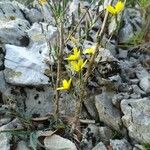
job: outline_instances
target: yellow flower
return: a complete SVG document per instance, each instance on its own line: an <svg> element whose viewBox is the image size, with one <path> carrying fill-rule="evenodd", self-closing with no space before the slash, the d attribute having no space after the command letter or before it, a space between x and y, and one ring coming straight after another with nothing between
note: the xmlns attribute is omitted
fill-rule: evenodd
<svg viewBox="0 0 150 150"><path fill-rule="evenodd" d="M83 59L79 59L78 61L72 61L70 62L71 66L72 69L77 72L80 72L83 68L87 62L87 60L83 61Z"/></svg>
<svg viewBox="0 0 150 150"><path fill-rule="evenodd" d="M108 5L106 8L107 11L114 15L118 14L118 13L124 9L124 3L120 1L119 0L115 6Z"/></svg>
<svg viewBox="0 0 150 150"><path fill-rule="evenodd" d="M84 52L84 54L94 54L95 50L96 47L94 46L90 47L92 48L87 48Z"/></svg>
<svg viewBox="0 0 150 150"><path fill-rule="evenodd" d="M75 48L74 47L73 52L74 50L73 55L71 55L64 60L74 61L79 59L80 54L80 50L77 49L79 48Z"/></svg>
<svg viewBox="0 0 150 150"><path fill-rule="evenodd" d="M62 82L63 83L62 87L57 88L57 90L69 90L71 85L72 80L71 77L68 81L64 79Z"/></svg>
<svg viewBox="0 0 150 150"><path fill-rule="evenodd" d="M47 2L47 0L39 0L39 2L42 6L46 4Z"/></svg>

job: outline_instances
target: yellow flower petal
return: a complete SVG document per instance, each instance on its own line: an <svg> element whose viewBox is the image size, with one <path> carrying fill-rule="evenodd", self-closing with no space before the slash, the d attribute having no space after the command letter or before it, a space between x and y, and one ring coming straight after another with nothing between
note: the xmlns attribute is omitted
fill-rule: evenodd
<svg viewBox="0 0 150 150"><path fill-rule="evenodd" d="M124 9L124 4L120 1L118 1L115 7L117 13L118 13Z"/></svg>
<svg viewBox="0 0 150 150"><path fill-rule="evenodd" d="M83 62L82 66L81 64L81 69L86 65L87 61L86 59L85 62Z"/></svg>
<svg viewBox="0 0 150 150"><path fill-rule="evenodd" d="M95 50L95 46L90 47L92 48L87 48L84 52L84 54L94 54Z"/></svg>
<svg viewBox="0 0 150 150"><path fill-rule="evenodd" d="M70 80L68 81L64 79L63 82L62 80L63 86L58 88L56 89L58 90L69 90L71 85L72 79L68 79Z"/></svg>
<svg viewBox="0 0 150 150"><path fill-rule="evenodd" d="M69 56L66 58L65 59L65 60L74 61L79 59L80 54L80 50L77 49L79 48L74 48L73 50L73 54Z"/></svg>
<svg viewBox="0 0 150 150"><path fill-rule="evenodd" d="M39 2L42 6L46 4L47 2L47 0L39 0Z"/></svg>
<svg viewBox="0 0 150 150"><path fill-rule="evenodd" d="M57 88L57 90L65 90L65 88L64 87L61 87Z"/></svg>
<svg viewBox="0 0 150 150"><path fill-rule="evenodd" d="M114 7L110 5L109 4L106 8L107 11L114 15L118 14L118 13L124 9L124 3L120 1L118 1L116 5L114 6L116 7Z"/></svg>
<svg viewBox="0 0 150 150"><path fill-rule="evenodd" d="M116 11L114 7L110 5L109 4L106 8L106 10L114 15L116 14Z"/></svg>
<svg viewBox="0 0 150 150"><path fill-rule="evenodd" d="M71 66L72 69L77 72L80 72L83 68L87 62L87 60L83 62L83 59L79 59L78 61L72 61L70 62Z"/></svg>

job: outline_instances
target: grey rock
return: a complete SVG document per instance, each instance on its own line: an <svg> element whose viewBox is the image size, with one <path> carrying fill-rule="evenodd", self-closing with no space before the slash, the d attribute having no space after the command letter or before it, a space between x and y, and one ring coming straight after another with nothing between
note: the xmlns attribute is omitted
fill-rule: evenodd
<svg viewBox="0 0 150 150"><path fill-rule="evenodd" d="M60 106L59 104L60 110L60 114L70 116L74 116L76 111L77 100L75 96L66 92L62 92L64 93L61 93L60 100Z"/></svg>
<svg viewBox="0 0 150 150"><path fill-rule="evenodd" d="M114 94L110 92L103 92L102 94L95 96L95 103L97 110L98 111L100 120L102 121L109 126L110 126L115 129L118 130L120 130L121 124L122 126L121 119L121 118L119 110L115 107L113 106L112 102L112 98Z"/></svg>
<svg viewBox="0 0 150 150"><path fill-rule="evenodd" d="M100 141L102 141L104 143L108 144L110 139L113 138L113 133L111 129L107 127L99 127L99 133Z"/></svg>
<svg viewBox="0 0 150 150"><path fill-rule="evenodd" d="M61 149L76 150L77 150L77 149L74 143L67 139L66 139L54 134L55 135L49 136L51 137L46 137L44 140L44 144L46 148L47 149L51 149L56 150Z"/></svg>
<svg viewBox="0 0 150 150"><path fill-rule="evenodd" d="M0 92L3 93L5 91L7 87L4 76L4 72L2 71L0 71Z"/></svg>
<svg viewBox="0 0 150 150"><path fill-rule="evenodd" d="M124 25L121 29L119 33L119 41L125 43L123 42L128 42L135 34L140 32L141 30L142 21L142 17L140 11L133 8L126 8L124 11L123 17Z"/></svg>
<svg viewBox="0 0 150 150"><path fill-rule="evenodd" d="M17 146L16 150L30 150L28 147L27 143L24 141L19 141L17 145Z"/></svg>
<svg viewBox="0 0 150 150"><path fill-rule="evenodd" d="M92 150L107 150L107 149L103 143L101 142L97 144Z"/></svg>
<svg viewBox="0 0 150 150"><path fill-rule="evenodd" d="M143 143L148 143L150 140L150 106L150 99L146 98L142 98L144 99L129 99L127 100L125 99L121 101L121 109L124 115L123 114L122 120L124 125L127 129L129 133L130 138L131 138L136 141Z"/></svg>
<svg viewBox="0 0 150 150"><path fill-rule="evenodd" d="M93 118L97 118L98 114L96 110L94 98L95 97L91 96L90 97L85 100L84 99L84 104L88 112L91 116Z"/></svg>
<svg viewBox="0 0 150 150"><path fill-rule="evenodd" d="M37 22L33 24L31 28L31 30L30 28L27 32L31 42L30 43L30 47L34 45L36 47L38 47L40 44L45 43L48 47L47 42L48 41L49 41L51 46L52 46L52 44L56 39L57 32L57 28L52 26L52 25L47 24L49 23L37 23ZM50 49L49 46L48 48Z"/></svg>
<svg viewBox="0 0 150 150"><path fill-rule="evenodd" d="M1 9L0 14L1 21L10 20L18 18L23 19L25 19L23 15L18 6L13 3L14 2L6 1L1 1L0 4L0 11Z"/></svg>
<svg viewBox="0 0 150 150"><path fill-rule="evenodd" d="M129 94L127 93L117 93L119 94L115 94L112 98L112 102L115 107L116 105L116 108L120 109L120 106L121 100L126 99L130 98L129 97Z"/></svg>
<svg viewBox="0 0 150 150"><path fill-rule="evenodd" d="M30 117L40 117L45 116L50 113L53 113L55 107L54 106L54 101L53 103L54 97L54 92L51 88L47 86L48 87L30 88L24 87L26 88L21 87L9 86L3 94L3 99L7 104L12 105L12 103L16 110L25 116Z"/></svg>
<svg viewBox="0 0 150 150"><path fill-rule="evenodd" d="M103 47L105 47L108 51L109 49L114 57L116 54L116 44L115 46L116 41L114 40L109 40L106 36L105 34L102 39L102 43L101 43Z"/></svg>
<svg viewBox="0 0 150 150"><path fill-rule="evenodd" d="M35 117L41 116L45 116L50 113L54 112L54 108L55 110L53 99L54 101L54 92L51 88L47 87L43 88L42 87L40 91L40 88L39 90L35 88L31 89L27 88L25 89L25 93L27 93L25 103L25 108L26 106L25 112L26 116L32 116L37 115Z"/></svg>
<svg viewBox="0 0 150 150"><path fill-rule="evenodd" d="M111 51L111 50L106 49L104 48L100 48L99 51L99 53L95 60L96 62L100 62L111 61L118 61L113 55Z"/></svg>
<svg viewBox="0 0 150 150"><path fill-rule="evenodd" d="M16 45L21 46L28 46L29 42L29 39L26 32L29 28L30 26L29 22L23 19L16 18L15 20L8 20L2 21L1 19L0 24L0 36L1 42L6 44L7 43Z"/></svg>
<svg viewBox="0 0 150 150"><path fill-rule="evenodd" d="M84 129L83 133L83 137L81 142L81 146L83 150L91 149L98 143L99 139L99 130L98 126L97 126L93 124L89 124L86 129Z"/></svg>
<svg viewBox="0 0 150 150"><path fill-rule="evenodd" d="M3 150L10 150L10 145L11 135L9 135L6 133L1 133L0 136L0 149Z"/></svg>
<svg viewBox="0 0 150 150"><path fill-rule="evenodd" d="M35 49L35 47L31 47L31 49L28 49L24 47L20 47L11 45L6 44L8 45L5 45L6 51L5 60L4 65L5 63L5 72L4 70L6 82L11 84L14 85L30 85L34 86L47 85L49 84L49 78L45 75L44 74L46 70L49 70L49 68L46 62L48 55L48 49L46 45L45 44L41 45ZM41 51L41 54L38 52ZM47 57L45 56L46 54L47 56Z"/></svg>
<svg viewBox="0 0 150 150"><path fill-rule="evenodd" d="M150 75L141 79L139 85L141 88L142 90L143 88L143 91L147 92L145 93L150 93Z"/></svg>
<svg viewBox="0 0 150 150"><path fill-rule="evenodd" d="M129 142L125 139L120 139L122 140L110 140L110 145L111 145L113 150L132 150L132 147Z"/></svg>
<svg viewBox="0 0 150 150"><path fill-rule="evenodd" d="M44 20L43 14L38 10L34 8L29 9L31 10L25 10L24 12L26 16L26 17L30 23L40 22Z"/></svg>
<svg viewBox="0 0 150 150"><path fill-rule="evenodd" d="M119 49L119 54L118 58L123 59L127 58L128 51L127 50Z"/></svg>
<svg viewBox="0 0 150 150"><path fill-rule="evenodd" d="M133 150L145 150L144 146L137 144L135 144L133 148Z"/></svg>
<svg viewBox="0 0 150 150"><path fill-rule="evenodd" d="M6 124L11 121L11 118L3 118L1 119L0 120L0 126L2 126Z"/></svg>
<svg viewBox="0 0 150 150"><path fill-rule="evenodd" d="M148 77L149 75L148 71L144 68L143 68L141 64L138 64L137 68L136 69L136 75L139 80L141 80L145 77Z"/></svg>
<svg viewBox="0 0 150 150"><path fill-rule="evenodd" d="M12 137L10 133L1 133L0 136L0 150L10 150L11 146L10 143ZM13 121L7 124L0 127L0 131L2 131L8 129L12 129L19 126L20 123L19 122L17 119L14 119Z"/></svg>

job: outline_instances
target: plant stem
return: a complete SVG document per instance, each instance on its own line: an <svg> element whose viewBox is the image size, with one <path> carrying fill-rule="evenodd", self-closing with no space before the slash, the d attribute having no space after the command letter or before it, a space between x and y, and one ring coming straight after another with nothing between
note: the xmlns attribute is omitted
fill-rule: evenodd
<svg viewBox="0 0 150 150"><path fill-rule="evenodd" d="M92 68L94 64L94 61L99 49L101 40L103 36L105 27L106 25L107 20L108 16L108 12L106 12L105 15L104 20L102 26L102 28L98 30L97 35L97 41L94 54L92 56L90 60L89 65L87 69L87 71L85 75L84 81L86 84L91 73Z"/></svg>
<svg viewBox="0 0 150 150"><path fill-rule="evenodd" d="M56 89L59 87L61 75L61 65L63 52L64 46L64 37L63 36L64 32L63 23L61 20L60 25L59 36L60 42L59 40L60 44L60 47L58 53L57 69L57 78L56 85ZM56 116L59 116L59 96L60 94L58 90L56 90L56 100L55 98L56 102L56 107L55 112Z"/></svg>

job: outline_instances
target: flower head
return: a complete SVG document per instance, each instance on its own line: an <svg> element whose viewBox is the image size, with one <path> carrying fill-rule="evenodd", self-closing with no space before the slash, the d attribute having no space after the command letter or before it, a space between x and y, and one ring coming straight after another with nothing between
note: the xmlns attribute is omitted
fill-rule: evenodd
<svg viewBox="0 0 150 150"><path fill-rule="evenodd" d="M72 61L70 62L71 66L72 69L77 72L80 72L83 68L87 62L87 60L83 61L83 59L79 59L78 61Z"/></svg>
<svg viewBox="0 0 150 150"><path fill-rule="evenodd" d="M84 54L94 54L95 50L95 46L91 46L93 47L87 48L84 52Z"/></svg>
<svg viewBox="0 0 150 150"><path fill-rule="evenodd" d="M39 0L39 2L42 6L46 4L47 2L47 0Z"/></svg>
<svg viewBox="0 0 150 150"><path fill-rule="evenodd" d="M119 0L115 6L108 5L106 8L107 11L114 15L118 14L118 13L124 9L124 3L120 1Z"/></svg>
<svg viewBox="0 0 150 150"><path fill-rule="evenodd" d="M57 90L69 90L71 85L72 80L71 77L68 81L64 79L62 82L63 83L62 87L57 88Z"/></svg>
<svg viewBox="0 0 150 150"><path fill-rule="evenodd" d="M74 48L73 50L73 54L67 57L66 60L73 61L75 61L79 59L80 54L80 50L77 49L79 48Z"/></svg>

